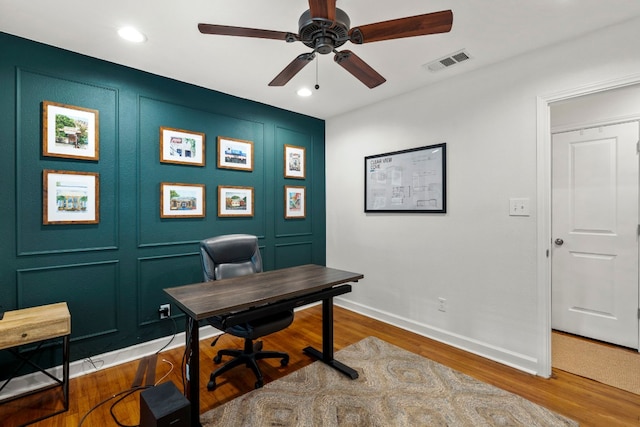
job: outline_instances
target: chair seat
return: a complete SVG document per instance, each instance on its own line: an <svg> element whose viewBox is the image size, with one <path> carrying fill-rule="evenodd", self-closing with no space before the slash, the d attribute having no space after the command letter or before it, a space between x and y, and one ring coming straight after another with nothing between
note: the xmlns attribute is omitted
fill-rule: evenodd
<svg viewBox="0 0 640 427"><path fill-rule="evenodd" d="M272 315L233 326L225 329L223 325L224 317L219 316L215 316L207 319L208 323L217 329L221 330L234 336L252 340L279 331L289 326L293 321L294 317L293 310L277 313Z"/></svg>

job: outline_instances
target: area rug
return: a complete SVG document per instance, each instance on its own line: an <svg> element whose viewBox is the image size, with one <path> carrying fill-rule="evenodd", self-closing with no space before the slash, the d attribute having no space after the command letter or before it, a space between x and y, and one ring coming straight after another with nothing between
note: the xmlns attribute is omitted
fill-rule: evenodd
<svg viewBox="0 0 640 427"><path fill-rule="evenodd" d="M640 371L640 354L636 351L613 346L554 331L552 335L552 367L587 378L636 394L640 395L640 375L636 374Z"/></svg>
<svg viewBox="0 0 640 427"><path fill-rule="evenodd" d="M229 426L352 427L441 426L525 426L529 427L578 426L575 422L527 400L373 337L369 337L336 353L335 358L358 371L360 378L353 380L320 362L316 362L205 413L200 417L203 427Z"/></svg>

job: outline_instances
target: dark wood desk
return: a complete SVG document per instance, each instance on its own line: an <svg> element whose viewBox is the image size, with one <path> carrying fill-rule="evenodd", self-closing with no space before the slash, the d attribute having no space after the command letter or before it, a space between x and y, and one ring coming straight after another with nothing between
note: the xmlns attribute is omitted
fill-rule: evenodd
<svg viewBox="0 0 640 427"><path fill-rule="evenodd" d="M323 302L323 314L322 329L323 333L322 352L310 347L303 349L305 353L337 369L354 379L358 376L357 371L333 359L333 297L352 291L348 282L356 282L364 277L362 274L339 270L317 265L304 265L234 278L164 289L168 296L187 316L187 349L190 353L188 368L189 374L187 396L191 403L191 414L192 424L198 426L200 413L199 390L199 322L215 315L227 315L227 327L271 313L319 301Z"/></svg>

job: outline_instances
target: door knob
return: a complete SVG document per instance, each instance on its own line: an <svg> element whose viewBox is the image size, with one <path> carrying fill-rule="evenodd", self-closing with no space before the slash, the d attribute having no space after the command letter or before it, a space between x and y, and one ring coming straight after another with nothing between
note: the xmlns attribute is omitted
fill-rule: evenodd
<svg viewBox="0 0 640 427"><path fill-rule="evenodd" d="M554 243L559 246L563 245L564 241L562 240L564 239L559 238L555 239Z"/></svg>

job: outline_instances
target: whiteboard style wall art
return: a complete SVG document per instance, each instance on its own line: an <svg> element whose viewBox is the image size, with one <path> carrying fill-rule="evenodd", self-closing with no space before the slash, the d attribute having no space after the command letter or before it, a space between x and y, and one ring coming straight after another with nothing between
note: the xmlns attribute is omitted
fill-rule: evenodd
<svg viewBox="0 0 640 427"><path fill-rule="evenodd" d="M365 157L365 212L404 212L427 213L446 213L446 143L375 155Z"/></svg>

